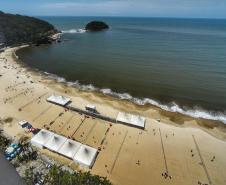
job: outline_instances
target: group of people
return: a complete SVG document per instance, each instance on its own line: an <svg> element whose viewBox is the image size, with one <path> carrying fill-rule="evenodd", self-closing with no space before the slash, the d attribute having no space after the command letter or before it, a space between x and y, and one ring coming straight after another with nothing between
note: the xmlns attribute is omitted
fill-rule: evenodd
<svg viewBox="0 0 226 185"><path fill-rule="evenodd" d="M6 88L5 89L6 92L11 91L17 91L16 87L23 84L27 84L26 83L25 81L17 83L14 85L9 86Z"/></svg>
<svg viewBox="0 0 226 185"><path fill-rule="evenodd" d="M194 157L194 154L192 148L191 150L190 153L191 151L191 156Z"/></svg>
<svg viewBox="0 0 226 185"><path fill-rule="evenodd" d="M168 179L172 179L172 176L167 173L169 172L165 172L163 173L162 174L162 175L165 179L170 178Z"/></svg>
<svg viewBox="0 0 226 185"><path fill-rule="evenodd" d="M209 185L207 183L203 183L199 181L198 180L198 185Z"/></svg>
<svg viewBox="0 0 226 185"><path fill-rule="evenodd" d="M20 96L23 95L25 95L25 97L28 93L32 93L32 89L31 91L32 88L26 88L24 91L14 96L10 97L4 99L4 104L5 104Z"/></svg>

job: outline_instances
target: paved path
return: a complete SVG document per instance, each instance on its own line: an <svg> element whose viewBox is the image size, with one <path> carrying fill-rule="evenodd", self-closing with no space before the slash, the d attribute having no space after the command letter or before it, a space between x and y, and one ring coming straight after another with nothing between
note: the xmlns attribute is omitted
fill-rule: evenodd
<svg viewBox="0 0 226 185"><path fill-rule="evenodd" d="M4 155L0 152L0 185L25 185L25 184L22 180L20 176L18 174L13 166L5 159Z"/></svg>

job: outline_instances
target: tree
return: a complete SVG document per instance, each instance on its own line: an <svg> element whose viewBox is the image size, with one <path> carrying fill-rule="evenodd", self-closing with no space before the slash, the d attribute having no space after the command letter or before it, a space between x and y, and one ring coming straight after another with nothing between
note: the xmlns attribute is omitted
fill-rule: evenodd
<svg viewBox="0 0 226 185"><path fill-rule="evenodd" d="M2 134L0 129L0 150L4 151L10 142L10 140L9 140L4 136Z"/></svg>
<svg viewBox="0 0 226 185"><path fill-rule="evenodd" d="M111 185L110 181L105 178L106 177L101 177L97 175L93 175L89 172L80 172L82 171L71 173L67 171L62 170L62 168L58 166L54 165L50 170L45 179L45 183L47 184L56 185Z"/></svg>
<svg viewBox="0 0 226 185"><path fill-rule="evenodd" d="M36 43L41 40L46 38L49 36L58 32L54 27L54 26L45 21L36 18L25 16L9 14L1 12L0 15L0 36L2 41L4 37L4 39L5 45L9 46L22 44L27 43Z"/></svg>
<svg viewBox="0 0 226 185"><path fill-rule="evenodd" d="M35 183L34 184L35 180L35 174L33 172L33 168L29 167L31 168L27 169L26 168L25 175L24 179L27 185L34 185Z"/></svg>

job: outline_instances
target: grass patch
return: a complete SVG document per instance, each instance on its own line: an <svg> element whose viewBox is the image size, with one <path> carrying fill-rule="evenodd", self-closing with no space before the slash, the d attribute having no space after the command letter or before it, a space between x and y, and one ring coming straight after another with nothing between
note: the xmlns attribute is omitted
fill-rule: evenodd
<svg viewBox="0 0 226 185"><path fill-rule="evenodd" d="M1 129L0 131L0 151L4 151L10 142L10 140L8 139L3 135Z"/></svg>
<svg viewBox="0 0 226 185"><path fill-rule="evenodd" d="M43 184L48 185L112 185L112 184L106 177L102 177L97 175L93 175L89 172L82 172L80 171L71 173L62 169L60 166L53 165L49 171L46 175L42 175L35 173L37 174L34 173L32 168L26 170L24 179L27 185L31 185L35 184L40 180L42 179L43 180Z"/></svg>
<svg viewBox="0 0 226 185"><path fill-rule="evenodd" d="M8 117L3 120L5 123L10 123L14 120L13 119L12 117Z"/></svg>

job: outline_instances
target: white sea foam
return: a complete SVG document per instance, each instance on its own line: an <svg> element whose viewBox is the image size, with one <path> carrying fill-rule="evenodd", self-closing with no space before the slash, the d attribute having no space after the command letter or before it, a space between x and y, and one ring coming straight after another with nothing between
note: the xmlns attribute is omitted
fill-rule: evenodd
<svg viewBox="0 0 226 185"><path fill-rule="evenodd" d="M152 99L146 98L142 98L144 99L134 97L127 93L119 93L115 92L108 88L105 88L101 89L96 87L91 84L86 85L82 84L81 85L79 81L72 82L68 81L66 81L66 79L53 74L47 73L49 72L44 72L44 74L48 76L48 77L57 81L58 82L67 84L69 86L77 88L81 90L92 91L100 92L106 95L107 95L121 99L130 101L136 104L141 105L146 105L148 104L153 105L159 107L164 110L172 112L176 112L196 118L202 118L212 120L220 121L226 124L226 112L222 112L210 111L205 110L200 107L196 106L191 109L191 108L180 107L179 105L174 102L172 102L169 104L163 104L158 101Z"/></svg>
<svg viewBox="0 0 226 185"><path fill-rule="evenodd" d="M62 33L77 34L78 33L84 33L87 31L84 29L71 29L69 30L62 30Z"/></svg>

